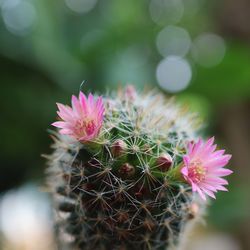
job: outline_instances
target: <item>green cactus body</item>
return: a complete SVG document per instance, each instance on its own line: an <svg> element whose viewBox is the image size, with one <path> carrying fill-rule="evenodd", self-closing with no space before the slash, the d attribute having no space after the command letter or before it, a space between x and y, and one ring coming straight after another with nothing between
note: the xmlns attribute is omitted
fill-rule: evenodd
<svg viewBox="0 0 250 250"><path fill-rule="evenodd" d="M175 170L181 166L182 158L186 151L187 142L196 139L196 132L199 122L195 116L186 112L186 110L176 105L174 101L155 91L139 94L132 97L128 96L121 90L112 97L104 99L106 111L103 126L98 137L90 142L82 143L72 141L69 137L57 134L54 135L54 152L49 158L48 183L54 198L56 209L57 232L60 245L59 249L107 250L172 249L177 246L188 222L198 215L192 212L192 207L196 202L189 185L178 181ZM164 161L167 154L166 163Z"/></svg>

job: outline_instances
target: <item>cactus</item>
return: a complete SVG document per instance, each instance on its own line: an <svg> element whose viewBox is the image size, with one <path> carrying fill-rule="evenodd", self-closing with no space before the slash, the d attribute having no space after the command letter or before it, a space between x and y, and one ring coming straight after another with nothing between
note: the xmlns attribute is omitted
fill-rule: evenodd
<svg viewBox="0 0 250 250"><path fill-rule="evenodd" d="M56 228L60 249L107 250L126 250L155 249L159 250L172 249L178 245L188 223L199 217L200 212L205 205L197 197L186 177L181 171L183 167L183 159L187 153L188 143L192 142L197 140L197 132L200 122L196 115L188 113L186 109L177 105L174 100L156 91L151 91L139 94L130 86L95 102L91 94L88 98L80 92L79 102L76 97L72 98L72 108L59 104L59 116L69 123L56 122L52 125L62 128L59 132L52 132L54 153L49 156L48 183L53 196L56 210ZM79 113L83 116L83 121L79 121Z"/></svg>

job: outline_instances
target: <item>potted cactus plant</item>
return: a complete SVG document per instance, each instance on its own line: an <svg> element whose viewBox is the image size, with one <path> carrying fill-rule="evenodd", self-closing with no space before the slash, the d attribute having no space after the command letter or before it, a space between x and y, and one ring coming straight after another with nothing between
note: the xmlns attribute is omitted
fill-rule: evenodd
<svg viewBox="0 0 250 250"><path fill-rule="evenodd" d="M217 150L213 137L207 140L202 140L198 133L200 125L198 117L176 104L174 100L155 90L142 93L138 93L133 86L129 86L105 97L86 95L80 91L79 97L72 96L72 107L57 103L59 120L52 124L60 130L52 133L54 152L49 156L48 183L54 201L56 213L56 230L59 249L106 250L140 250L149 249L166 250L175 249L179 246L188 224L199 220L206 206L207 197L215 198L215 193L220 190L226 191L227 182L223 177L233 172L223 167L227 164L231 157L222 150Z"/></svg>

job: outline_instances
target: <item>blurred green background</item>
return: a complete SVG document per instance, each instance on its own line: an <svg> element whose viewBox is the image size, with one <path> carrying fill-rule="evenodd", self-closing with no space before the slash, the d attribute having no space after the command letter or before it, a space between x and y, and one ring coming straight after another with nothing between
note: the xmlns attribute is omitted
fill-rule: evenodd
<svg viewBox="0 0 250 250"><path fill-rule="evenodd" d="M45 161L40 155L49 152L50 139L47 130L56 117L56 102L69 103L71 94L77 94L83 81L82 91L104 93L109 89L115 89L120 85L131 83L142 89L148 86L160 88L167 93L176 95L178 100L189 105L192 110L199 112L207 125L204 129L204 135L215 135L221 147L225 147L233 156L230 167L234 170L234 174L230 179L230 192L220 194L209 210L207 231L222 235L222 244L229 244L217 249L236 250L250 250L250 197L249 193L250 163L250 39L250 2L246 0L137 0L18 0L0 0L0 108L1 112L0 133L0 191L1 195L0 202L0 238L5 239L3 245L10 241L17 241L15 237L10 237L13 228L17 229L20 225L13 219L12 226L3 222L7 217L17 215L5 212L6 200L10 199L14 210L16 200L21 191L33 193L27 201L32 203L37 196L32 192L42 185L44 179ZM24 244L19 248L13 243L12 247L2 249L36 249ZM40 218L37 210L33 218ZM42 204L35 199L37 207ZM192 249L206 249L197 247Z"/></svg>

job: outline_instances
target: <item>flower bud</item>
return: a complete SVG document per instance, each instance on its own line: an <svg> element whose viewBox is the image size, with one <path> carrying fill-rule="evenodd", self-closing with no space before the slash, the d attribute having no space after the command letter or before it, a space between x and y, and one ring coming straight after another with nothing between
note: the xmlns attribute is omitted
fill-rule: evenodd
<svg viewBox="0 0 250 250"><path fill-rule="evenodd" d="M125 90L125 94L128 100L133 101L136 99L137 95L137 93L135 87L132 85L128 85Z"/></svg>
<svg viewBox="0 0 250 250"><path fill-rule="evenodd" d="M122 140L117 140L112 144L111 148L111 152L114 157L118 157L124 154L127 148L127 144Z"/></svg>
<svg viewBox="0 0 250 250"><path fill-rule="evenodd" d="M133 176L135 173L135 168L131 165L128 163L123 164L120 168L119 171L119 172L122 176L129 177Z"/></svg>
<svg viewBox="0 0 250 250"><path fill-rule="evenodd" d="M159 156L156 161L157 166L160 170L164 172L168 171L171 166L173 161L171 156L168 154L163 154Z"/></svg>

